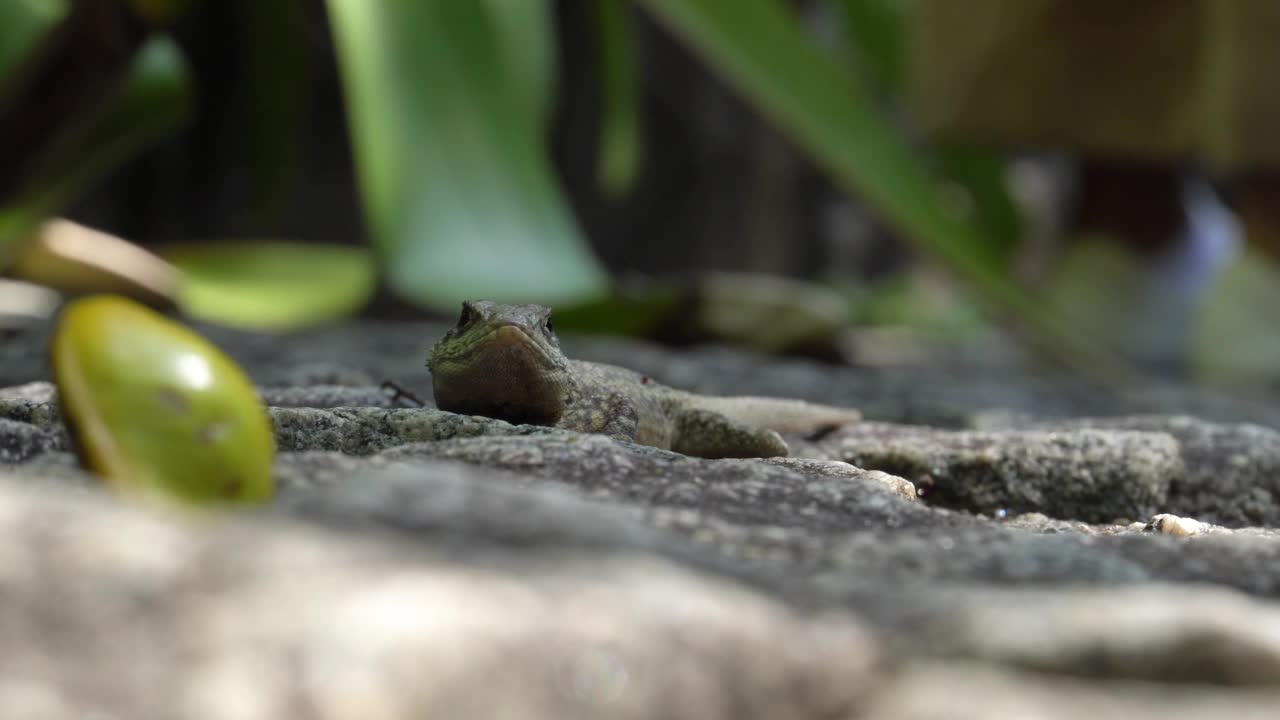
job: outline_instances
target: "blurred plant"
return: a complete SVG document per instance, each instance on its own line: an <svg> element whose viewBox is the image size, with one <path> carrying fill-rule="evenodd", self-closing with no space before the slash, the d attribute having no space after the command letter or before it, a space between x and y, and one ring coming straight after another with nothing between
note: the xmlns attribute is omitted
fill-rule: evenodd
<svg viewBox="0 0 1280 720"><path fill-rule="evenodd" d="M103 62L103 67L90 72L64 57L46 57L57 39L65 43L77 28L69 23L67 3L56 0L0 4L0 48L13 49L0 52L0 133L6 155L5 173L0 182L5 195L0 207L0 266L9 263L44 218L56 212L76 198L84 188L130 158L143 147L175 129L187 113L189 103L187 70L178 50L167 37L139 37L126 52L114 52L106 59L91 56L85 62ZM49 80L83 84L51 91L46 84ZM64 18L63 37L55 37L54 29ZM97 89L98 80L104 80L105 92ZM97 19L89 16L82 24L90 25Z"/></svg>
<svg viewBox="0 0 1280 720"><path fill-rule="evenodd" d="M640 0L653 14L695 50L838 183L872 208L923 256L932 259L956 275L992 307L1018 319L1049 353L1101 378L1121 382L1131 374L1127 367L1106 349L1077 330L1015 282L996 253L983 251L988 245L982 224L947 201L944 182L877 109L875 101L844 73L801 25L796 15L775 0Z"/></svg>
<svg viewBox="0 0 1280 720"><path fill-rule="evenodd" d="M549 165L545 141L551 96L552 56L550 4L544 0L487 0L483 2L424 0L372 3L361 0L329 0L366 211L391 289L407 298L436 307L450 307L467 297L490 297L501 300L538 299L554 304L595 295L605 288L603 271L587 249Z"/></svg>
<svg viewBox="0 0 1280 720"><path fill-rule="evenodd" d="M548 161L547 135L554 90L556 36L550 0L386 0L326 0L343 82L362 196L380 271L395 294L425 306L448 309L467 296L564 304L601 297L607 280L581 234ZM920 253L953 272L992 307L1020 320L1055 356L1101 375L1122 376L1125 369L1107 352L1022 289L1007 270L1020 229L995 158L966 148L929 148L910 142L884 114L901 81L901 3L897 0L814 0L835 18L836 37L823 43L782 0L589 0L597 33L602 121L597 175L602 191L617 195L629 189L641 162L642 133L637 108L631 20L637 5L665 25L847 191L858 196ZM146 27L115 95L88 104L98 112L65 116L98 119L66 139L39 145L41 157L0 210L0 253L13 247L91 181L176 124L187 104L188 83L179 52L156 25ZM260 222L269 216L295 174L306 68L300 0L267 3L239 0L252 114L249 133L256 192L249 215ZM66 13L66 5L55 0L10 2L0 26L0 101L47 64L41 41ZM180 285L253 269L257 277L238 292L253 294L270 284L270 266L303 265L306 249L275 245L270 253L223 262L212 273L195 270L211 253L185 253ZM311 322L355 309L368 293L352 289L341 304L315 294L316 311L298 310L295 322ZM181 7L172 0L134 0L130 7L148 21L171 18ZM213 292L176 292L175 301L191 313L207 315ZM365 288L355 275L331 283L320 277L308 287ZM293 307L308 306L308 288L299 282ZM343 263L309 263L313 272L327 272Z"/></svg>
<svg viewBox="0 0 1280 720"><path fill-rule="evenodd" d="M19 277L73 292L120 291L159 306L175 305L191 316L244 327L289 328L345 316L362 306L374 291L373 269L364 249L278 243L223 246L211 254L201 246L167 248L172 264L118 238L64 221L47 221L93 184L181 126L189 114L194 89L182 53L161 27L183 11L186 0L139 0L72 5L62 0L27 0L0 5L0 147L8 160L0 177L0 267ZM303 65L287 58L301 56L299 35L288 30L302 16L295 2L252 3L241 3L259 33L251 35L254 87L263 111L250 126L258 192L251 212L258 219L271 212L288 181L300 107L290 89ZM261 53L262 46L274 47L276 54ZM297 282L299 272L307 273L306 282Z"/></svg>

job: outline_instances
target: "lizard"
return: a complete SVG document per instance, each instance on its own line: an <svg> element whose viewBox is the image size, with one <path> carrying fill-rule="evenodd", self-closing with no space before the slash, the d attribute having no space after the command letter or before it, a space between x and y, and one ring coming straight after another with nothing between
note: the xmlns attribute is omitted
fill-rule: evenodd
<svg viewBox="0 0 1280 720"><path fill-rule="evenodd" d="M502 304L484 300L464 302L457 323L433 347L427 360L437 407L445 411L605 435L617 439L700 457L714 458L787 456L790 450L778 432L814 432L861 420L859 411L819 405L792 399L701 395L661 385L643 374L621 367L567 358L560 348L548 307L530 304Z"/></svg>

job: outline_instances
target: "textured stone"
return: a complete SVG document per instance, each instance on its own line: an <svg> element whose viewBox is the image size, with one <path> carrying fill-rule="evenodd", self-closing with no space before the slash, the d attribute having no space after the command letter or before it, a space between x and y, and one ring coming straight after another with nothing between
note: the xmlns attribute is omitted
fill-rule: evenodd
<svg viewBox="0 0 1280 720"><path fill-rule="evenodd" d="M807 446L797 444L797 452L819 453L864 468L884 471L911 480L928 503L986 514L1038 512L1054 517L1099 522L1145 517L1163 507L1171 484L1183 474L1177 441L1163 433L1084 429L1068 432L1030 431L967 432L869 422L844 427Z"/></svg>
<svg viewBox="0 0 1280 720"><path fill-rule="evenodd" d="M1082 418L1053 421L1037 421L1000 414L987 414L974 419L980 426L992 428L1007 427L1016 422L1019 427L1035 427L1047 430L1075 430L1084 429L1127 430L1168 433L1178 441L1186 473L1173 479L1165 509L1169 512L1231 527L1263 524L1280 527L1280 431L1258 425L1213 423L1186 416L1151 415L1104 418Z"/></svg>
<svg viewBox="0 0 1280 720"><path fill-rule="evenodd" d="M361 387L352 387L340 385L314 385L302 387L275 387L261 388L260 393L264 403L274 407L297 408L301 407L314 408L362 407L394 408L391 394L382 388L369 386Z"/></svg>
<svg viewBox="0 0 1280 720"><path fill-rule="evenodd" d="M506 718L821 718L850 716L877 679L875 640L849 618L805 616L747 589L644 556L463 548L442 552L264 522L191 523L52 489L19 491L0 479L0 528L6 560L0 567L0 636L7 651L0 667L0 716L73 720L87 717L252 719L349 717L382 720L439 717Z"/></svg>
<svg viewBox="0 0 1280 720"><path fill-rule="evenodd" d="M40 454L65 447L65 438L52 430L42 428L31 424L0 418L0 464L24 462Z"/></svg>
<svg viewBox="0 0 1280 720"><path fill-rule="evenodd" d="M1229 420L1280 418L1265 394L1248 403L1146 384L1102 394L1081 383L1019 373L981 378L955 368L869 370L780 361L715 349L674 352L636 343L565 341L569 355L630 366L676 386L707 392L782 395L863 408L870 417L960 425L985 408L1008 407L1003 426L982 413L983 433L887 426L927 472L849 465L838 449L848 431L875 438L883 422L790 441L801 457L711 462L611 440L394 405L384 379L431 400L423 359L440 326L362 324L281 337L212 330L210 335L250 370L273 409L282 448L276 463L277 503L230 520L163 518L113 502L67 451L51 385L0 389L0 447L21 448L1 457L0 524L8 559L0 565L0 632L11 662L0 668L0 717L84 718L92 711L117 717L489 717L659 717L952 718L1275 717L1280 556L1275 431L1169 416L1051 421L1026 418L1163 409ZM0 376L26 381L44 377L36 333L0 343ZM960 483L965 503L941 507L939 478ZM1198 534L1168 534L1194 522Z"/></svg>
<svg viewBox="0 0 1280 720"><path fill-rule="evenodd" d="M1117 680L1280 687L1280 605L1222 589L1140 584L1129 588L1035 590L957 591L944 608L934 608L893 632L894 641L910 648L907 653L947 658L962 658L1050 673Z"/></svg>
<svg viewBox="0 0 1280 720"><path fill-rule="evenodd" d="M756 460L705 460L592 435L564 433L555 435L470 438L402 446L382 452L383 458L406 460L418 458L452 459L524 473L577 487L584 492L644 506L704 509L732 522L843 530L916 522L946 523L945 517L918 505L913 496L903 494L900 483L886 483L883 474L873 474L841 463L791 464ZM958 522L972 522L970 518L958 518Z"/></svg>
<svg viewBox="0 0 1280 720"><path fill-rule="evenodd" d="M398 408L373 406L369 407L270 407L268 411L273 422L277 446L284 451L327 450L364 455L401 444L486 435L521 435L566 432L538 426L514 425L483 417L458 415L429 408ZM53 443L49 449L66 449L69 445L56 401L0 394L0 419L25 424L50 434ZM327 390L318 397L332 396Z"/></svg>
<svg viewBox="0 0 1280 720"><path fill-rule="evenodd" d="M1136 718L1157 718L1161 720L1271 720L1280 701L1280 690L1238 690L1230 691L1137 683L1088 681L1036 672L1016 672L997 669L977 663L914 663L881 688L859 719L878 720L1081 720L1132 720Z"/></svg>
<svg viewBox="0 0 1280 720"><path fill-rule="evenodd" d="M332 450L357 455L366 455L391 447L411 443L488 435L523 435L565 432L539 426L511 425L502 421L474 416L457 415L433 409L411 408L366 408L352 407L327 409L301 408L271 408L270 413L275 426L277 443L281 450Z"/></svg>

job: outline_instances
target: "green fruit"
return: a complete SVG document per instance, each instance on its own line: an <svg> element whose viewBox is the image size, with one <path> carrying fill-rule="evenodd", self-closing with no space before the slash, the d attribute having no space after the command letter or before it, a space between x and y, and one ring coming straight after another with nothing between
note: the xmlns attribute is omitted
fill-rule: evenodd
<svg viewBox="0 0 1280 720"><path fill-rule="evenodd" d="M95 296L74 301L64 309L52 341L51 356L63 414L84 465L118 488L170 497L196 504L263 502L271 497L274 444L271 422L251 382L234 362L196 333L133 301L113 296Z"/></svg>

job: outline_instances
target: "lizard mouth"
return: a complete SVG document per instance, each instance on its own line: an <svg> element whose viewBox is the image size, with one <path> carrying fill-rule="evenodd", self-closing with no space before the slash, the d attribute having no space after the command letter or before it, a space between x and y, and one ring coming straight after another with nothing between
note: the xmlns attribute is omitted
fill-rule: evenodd
<svg viewBox="0 0 1280 720"><path fill-rule="evenodd" d="M477 337L468 339L439 360L450 371L465 374L473 373L484 374L501 371L509 375L521 369L536 370L552 370L558 366L556 358L534 337L524 328L513 324L494 327Z"/></svg>
<svg viewBox="0 0 1280 720"><path fill-rule="evenodd" d="M539 366L550 367L555 365L554 360L543 346L525 329L516 325L502 325L494 329L477 342L473 352L489 352L498 353L511 359L518 356Z"/></svg>
<svg viewBox="0 0 1280 720"><path fill-rule="evenodd" d="M442 356L435 357L431 370L437 407L447 411L496 417L514 422L553 423L563 411L563 375L565 371L563 358L548 348L528 330L516 325L499 325L467 339Z"/></svg>

